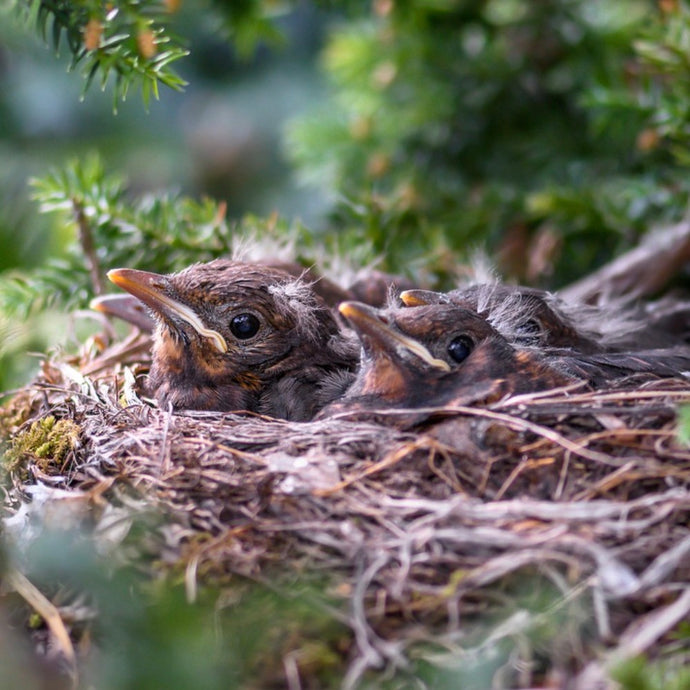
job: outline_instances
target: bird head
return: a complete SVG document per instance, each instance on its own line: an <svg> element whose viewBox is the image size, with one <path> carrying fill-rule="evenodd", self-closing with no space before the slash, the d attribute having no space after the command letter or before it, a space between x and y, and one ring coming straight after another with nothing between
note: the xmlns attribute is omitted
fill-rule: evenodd
<svg viewBox="0 0 690 690"><path fill-rule="evenodd" d="M331 346L338 333L338 326L329 309L308 284L281 270L261 265L219 259L205 264L196 264L178 273L166 275L131 269L113 269L108 274L110 280L136 297L149 307L156 322L153 339L150 382L160 403L178 408L223 410L258 409L259 401L273 382L287 372L333 355Z"/></svg>
<svg viewBox="0 0 690 690"><path fill-rule="evenodd" d="M586 329L576 327L568 311L568 306L551 293L530 287L506 285L498 283L470 285L447 293L424 290L408 290L401 293L400 298L405 307L441 304L452 304L475 311L513 344L528 347L549 347L570 348L584 353L599 352L601 348Z"/></svg>
<svg viewBox="0 0 690 690"><path fill-rule="evenodd" d="M677 338L674 346L652 349L641 348L629 347L627 351L610 350L592 337L607 311L598 313L590 308L566 304L549 293L531 288L497 285L475 286L447 293L414 290L401 293L401 301L414 312L424 308L444 310L451 315L453 306L469 306L501 333L514 349L513 363L506 368L506 388L511 392L528 392L577 383L596 388L605 385L613 380L636 376L638 380L661 377L684 377L690 368L690 348ZM627 342L639 336L638 330L626 339L621 337L621 342ZM620 315L611 312L610 319L614 324ZM579 315L584 324L573 325ZM661 333L662 339L669 335Z"/></svg>
<svg viewBox="0 0 690 690"><path fill-rule="evenodd" d="M347 408L349 401L371 407L418 407L451 404L468 404L491 399L532 386L537 386L529 371L541 373L541 368L527 353L517 350L483 318L471 310L449 304L440 304L398 309L378 310L358 302L345 302L339 308L358 335L362 344L361 369L340 408Z"/></svg>

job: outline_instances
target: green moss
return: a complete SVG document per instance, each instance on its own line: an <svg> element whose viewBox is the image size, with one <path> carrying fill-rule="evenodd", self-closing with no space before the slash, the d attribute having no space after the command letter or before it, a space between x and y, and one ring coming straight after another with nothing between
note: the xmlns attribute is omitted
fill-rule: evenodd
<svg viewBox="0 0 690 690"><path fill-rule="evenodd" d="M29 428L15 436L12 440L4 458L5 469L10 472L21 471L30 461L35 463L44 471L48 471L51 467L61 467L68 455L76 446L79 436L80 428L74 421L67 419L57 420L54 416L49 415L32 423Z"/></svg>
<svg viewBox="0 0 690 690"><path fill-rule="evenodd" d="M687 446L690 446L690 406L681 406L678 410L678 427L677 431L679 442Z"/></svg>

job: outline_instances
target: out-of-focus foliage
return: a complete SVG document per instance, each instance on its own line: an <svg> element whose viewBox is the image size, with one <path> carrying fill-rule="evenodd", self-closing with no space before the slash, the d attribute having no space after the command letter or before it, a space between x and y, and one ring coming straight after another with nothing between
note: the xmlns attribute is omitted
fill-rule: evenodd
<svg viewBox="0 0 690 690"><path fill-rule="evenodd" d="M441 2L379 0L373 3L317 3L339 16L323 51L323 68L332 86L331 98L290 126L286 146L303 180L316 184L314 194L330 201L330 232L365 234L393 271L423 254L440 275L470 248L484 243L496 253L505 271L523 280L554 286L570 281L635 241L652 223L678 218L687 199L687 105L690 88L687 44L689 11L682 2L629 0L616 2L557 0L534 3L524 0L448 0ZM111 5L109 15L98 3L75 6L69 12L60 4L30 2L42 25L52 25L56 41L63 32L76 61L84 58L90 20L97 19L106 51L137 50L142 57L141 32L149 31L159 43L180 44L163 21L178 9L178 2L125 3ZM284 37L279 21L296 6L255 0L233 3L217 1L205 8L226 31L239 55L249 55L261 45L280 45ZM138 77L126 60L118 70L117 95ZM105 72L109 63L98 64L89 73ZM127 39L111 41L113 31Z"/></svg>
<svg viewBox="0 0 690 690"><path fill-rule="evenodd" d="M627 88L617 93L613 91L595 93L587 105L591 107L602 106L602 111L608 114L608 120L604 116L604 121L609 127L617 116L616 105L620 106L629 113L636 107L644 118L647 127L638 134L637 147L645 152L660 149L669 152L674 156L676 162L684 166L690 163L690 130L688 123L690 116L690 8L686 3L673 0L660 0L660 12L644 27L633 41L633 45L637 59L629 67Z"/></svg>
<svg viewBox="0 0 690 690"><path fill-rule="evenodd" d="M630 659L618 664L611 675L616 682L620 683L621 687L631 690L683 690L690 687L690 668L682 660L682 655L678 658L664 659L652 661L641 656ZM676 635L679 639L679 647L684 643L687 649L690 632L686 623L682 628L682 632Z"/></svg>
<svg viewBox="0 0 690 690"><path fill-rule="evenodd" d="M78 687L97 687L106 690L153 690L164 687L173 690L219 690L231 687L277 687L285 678L284 659L292 657L295 672L308 672L319 687L336 687L341 659L337 646L347 644L348 630L330 615L322 583L293 583L288 587L269 587L237 577L224 592L212 586L201 587L192 603L179 578L171 574L154 576L155 565L142 556L142 544L157 539L151 532L156 519L150 516L138 519L115 555L103 553L107 536L97 536L56 523L49 529L42 528L29 546L21 545L21 554L12 553L13 562L20 562L30 581L60 605L75 644L80 645L82 675ZM4 688L70 687L62 666L54 662L41 667L28 649L26 630L32 628L36 637L49 639L46 623L15 595L3 591L0 602L0 685ZM12 619L16 636L3 624ZM136 562L126 563L127 554L137 554Z"/></svg>
<svg viewBox="0 0 690 690"><path fill-rule="evenodd" d="M295 254L303 253L306 261L313 259L312 235L300 224L288 224L277 216L264 219L249 215L235 222L227 222L225 205L205 197L198 201L186 196L167 194L146 195L137 199L127 196L126 184L116 175L107 173L99 157L92 156L82 161L73 161L62 168L32 182L41 211L52 215L57 227L68 231L70 238L59 258L50 258L30 272L8 271L0 275L0 311L23 320L57 303L63 308L75 309L86 305L91 297L112 290L104 275L113 267L136 266L166 273L179 270L192 263L243 252L243 244L265 245L267 253L293 245Z"/></svg>
<svg viewBox="0 0 690 690"><path fill-rule="evenodd" d="M151 95L158 98L159 83L174 89L181 89L185 83L169 66L187 54L186 49L163 28L169 14L177 9L178 3L173 0L162 2L158 0L118 0L106 3L95 0L84 0L80 2L66 2L58 0L26 0L13 3L24 11L29 21L34 21L44 38L50 36L56 52L63 43L72 57L72 67L81 66L85 77L85 91L96 77L104 89L111 76L114 80L113 92L115 100L125 99L131 86L140 85L143 101L148 105Z"/></svg>
<svg viewBox="0 0 690 690"><path fill-rule="evenodd" d="M379 0L370 15L335 27L323 55L323 66L333 86L332 97L318 112L295 121L289 133L289 149L305 180L320 183L321 192L344 196L348 203L340 205L335 226L341 230L363 225L394 268L423 252L442 259L446 247L456 255L485 242L502 257L505 269L522 279L556 286L575 278L633 242L653 223L679 217L685 210L689 181L677 148L687 130L690 81L687 62L688 10L682 3L665 2L580 0L458 2L395 2Z"/></svg>

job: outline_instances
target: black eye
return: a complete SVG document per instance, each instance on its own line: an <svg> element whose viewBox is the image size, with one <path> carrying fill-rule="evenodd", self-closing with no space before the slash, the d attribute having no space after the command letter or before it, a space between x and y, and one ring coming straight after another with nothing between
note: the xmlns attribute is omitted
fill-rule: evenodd
<svg viewBox="0 0 690 690"><path fill-rule="evenodd" d="M472 350L473 344L472 340L466 336L458 336L451 341L448 346L448 353L452 359L459 363L463 361L468 357Z"/></svg>
<svg viewBox="0 0 690 690"><path fill-rule="evenodd" d="M253 337L258 331L260 327L260 323L258 318L252 314L248 313L242 313L232 318L230 322L230 329L233 335L239 339L247 339Z"/></svg>

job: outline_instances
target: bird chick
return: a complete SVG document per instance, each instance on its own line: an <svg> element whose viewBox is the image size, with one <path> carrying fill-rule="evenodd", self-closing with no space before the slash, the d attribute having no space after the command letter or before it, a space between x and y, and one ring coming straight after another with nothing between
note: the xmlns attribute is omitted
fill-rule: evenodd
<svg viewBox="0 0 690 690"><path fill-rule="evenodd" d="M339 308L358 335L362 345L360 370L346 394L327 408L324 415L361 408L412 408L449 405L466 405L495 400L508 394L549 389L570 383L573 378L549 366L532 353L516 348L484 319L473 311L453 305L432 305L413 308L378 310L358 302L345 302Z"/></svg>
<svg viewBox="0 0 690 690"><path fill-rule="evenodd" d="M398 294L402 289L414 287L412 282L402 277L386 274L374 269L362 270L348 288L343 288L314 269L305 267L295 262L268 260L254 263L259 263L264 266L281 270L305 282L309 282L314 292L330 307L335 308L340 303L347 300L362 301L373 306L382 307L386 305L391 294ZM143 332L153 332L155 323L140 300L131 295L112 294L93 298L90 303L91 308L100 313L126 321Z"/></svg>
<svg viewBox="0 0 690 690"><path fill-rule="evenodd" d="M111 317L115 317L125 321L136 327L143 332L152 332L155 327L155 322L140 299L132 295L116 294L97 296L91 300L90 307L94 310ZM352 294L318 273L313 269L306 268L295 262L277 261L263 261L250 263L264 266L270 269L277 269L311 285L314 292L332 308L341 302L352 298ZM247 265L251 262L243 262L238 261L234 263Z"/></svg>
<svg viewBox="0 0 690 690"><path fill-rule="evenodd" d="M472 310L452 304L437 304L380 311L360 303L345 302L339 308L359 337L362 347L360 370L347 393L323 411L328 414L355 409L408 408L485 404L509 395L542 391L577 383L597 388L611 381L632 375L651 377L678 377L690 370L690 346L634 352L579 352L571 348L521 346L507 339L483 317Z"/></svg>
<svg viewBox="0 0 690 690"><path fill-rule="evenodd" d="M178 273L165 275L124 268L110 270L109 279L149 307L155 320L149 386L162 408L228 411L248 410L291 420L307 420L341 390L357 363L358 351L353 342L343 335L331 311L309 284L280 269L262 265L220 259L207 263L194 265Z"/></svg>
<svg viewBox="0 0 690 690"><path fill-rule="evenodd" d="M690 374L690 345L677 345L679 346L628 351L615 351L585 354L570 349L548 348L541 351L545 362L565 375L577 380L585 381L591 388L600 388L614 381L630 377L640 377L635 380L647 380L653 378L680 378L687 379Z"/></svg>
<svg viewBox="0 0 690 690"><path fill-rule="evenodd" d="M576 352L587 354L668 348L690 342L690 301L665 299L645 305L634 304L620 299L603 306L567 302L557 294L529 287L488 283L468 286L445 293L426 290L408 290L401 293L400 299L405 306L418 306L428 304L453 304L473 310L485 318L512 343L522 346L568 348Z"/></svg>
<svg viewBox="0 0 690 690"><path fill-rule="evenodd" d="M572 348L580 352L591 353L603 351L603 347L598 342L596 330L588 327L584 318L574 319L567 306L551 293L533 288L492 283L468 286L445 293L426 290L408 290L401 293L400 298L405 306L417 306L435 304L452 304L474 311L487 320L512 343L522 346L534 346Z"/></svg>

